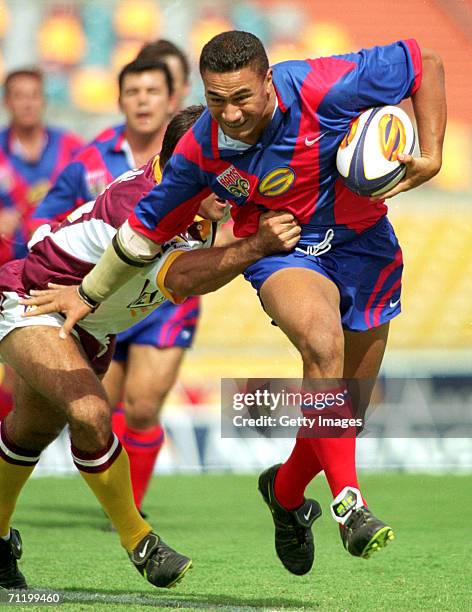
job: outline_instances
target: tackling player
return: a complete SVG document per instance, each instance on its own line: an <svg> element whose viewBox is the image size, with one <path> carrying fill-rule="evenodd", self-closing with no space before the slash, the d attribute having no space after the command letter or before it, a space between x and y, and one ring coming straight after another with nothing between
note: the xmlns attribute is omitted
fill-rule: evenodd
<svg viewBox="0 0 472 612"><path fill-rule="evenodd" d="M145 192L150 191L161 178L159 163L164 165L176 142L202 112L202 107L193 107L179 114L170 124L164 140L161 160L156 157L145 166L118 179L94 202L86 203L53 229L50 225L40 226L32 239L28 257L3 265L0 277L0 357L17 371L14 408L0 425L0 588L26 588L26 581L16 565L22 551L20 534L9 526L19 494L38 461L42 450L68 425L74 463L116 528L122 544L136 568L151 583L159 587L170 587L180 580L191 565L190 559L167 546L138 512L132 496L128 458L111 429L109 404L99 378L106 371L113 349L113 334L130 327L136 318L143 318L166 299L178 302L187 295L212 291L230 281L250 263L267 254L290 249L297 243L300 231L291 213L269 213L262 218L256 235L228 246L197 251L212 246L217 222L224 218L225 208L216 198L206 199L199 208L200 215L185 232L173 237L159 251L139 262L140 272L118 292L82 321L64 342L55 331L63 323L60 315L41 315L42 309L20 305L29 301L23 299L33 287L46 288L49 281L71 283L70 291L77 292L78 284L110 243L118 240L116 231ZM29 317L32 311L41 316Z"/></svg>
<svg viewBox="0 0 472 612"><path fill-rule="evenodd" d="M411 96L416 117L421 156L399 155L407 170L403 180L383 198L419 186L440 171L446 116L443 64L435 52L421 49L413 39L339 56L286 62L270 67L263 45L255 35L235 30L217 35L203 49L199 64L209 108L180 142L166 168L162 183L141 199L132 215L118 232L120 248L109 248L97 266L82 281L82 300L65 292L55 295L49 306L67 314L62 334L136 273L126 253L139 260L144 251L133 249L139 237L153 253L174 231L190 222L201 198L210 191L233 201L234 232L238 236L252 236L263 210L290 210L302 225L301 241L294 251L261 259L246 269L244 274L258 292L265 311L294 344L301 354L305 389L335 394L344 388L343 378L363 378L373 386L386 346L390 320L400 313L402 253L386 215L387 209L383 199L374 200L356 195L345 188L335 167L336 152L351 123L365 108L397 103ZM304 498L305 487L319 472L324 471L333 496L330 512L339 525L343 545L353 555L367 558L373 551L385 545L393 535L391 528L373 515L361 493L357 477L355 455L356 440L341 430L338 437L299 437L286 463L272 467L259 477L259 488L274 517L276 550L284 566L294 574L306 574L314 561L314 544L311 526L320 511L318 503ZM344 406L349 413L350 398L346 393Z"/></svg>
<svg viewBox="0 0 472 612"><path fill-rule="evenodd" d="M167 395L175 381L186 350L192 345L199 314L199 298L191 297L180 305L167 301L149 316L118 336L113 360L103 382L111 404L115 408L124 397L124 410L118 407L113 414L113 429L129 455L134 499L140 510L160 450L164 440L164 432L159 420L159 415ZM112 180L129 170L143 165L161 149L162 141L169 117L175 113L176 101L172 76L166 63L169 50L165 45L159 54L154 42L152 52L145 48L135 60L123 67L118 77L119 93L119 106L125 120L123 124L104 131L88 144L64 170L35 213L35 217L44 220L61 220L75 208L97 197ZM179 78L181 100L183 78Z"/></svg>

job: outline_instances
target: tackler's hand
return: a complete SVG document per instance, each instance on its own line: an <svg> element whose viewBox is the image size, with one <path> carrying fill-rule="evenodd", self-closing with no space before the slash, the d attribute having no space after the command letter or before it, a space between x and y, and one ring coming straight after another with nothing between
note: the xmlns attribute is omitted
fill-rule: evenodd
<svg viewBox="0 0 472 612"><path fill-rule="evenodd" d="M48 290L31 290L29 296L25 298L19 299L19 303L26 306L24 317L32 317L45 314L54 313L59 313L65 316L65 321L59 332L60 338L66 338L70 333L76 323L92 312L92 308L83 301L78 292L78 285L65 286L52 283L48 283Z"/></svg>
<svg viewBox="0 0 472 612"><path fill-rule="evenodd" d="M261 251L262 256L269 255L273 253L291 251L300 240L301 228L292 213L285 211L270 211L261 215L258 230L254 237L258 247Z"/></svg>

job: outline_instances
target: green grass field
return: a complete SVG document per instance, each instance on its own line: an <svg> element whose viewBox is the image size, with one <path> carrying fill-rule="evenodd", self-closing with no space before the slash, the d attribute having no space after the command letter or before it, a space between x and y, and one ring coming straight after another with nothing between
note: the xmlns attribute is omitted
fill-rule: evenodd
<svg viewBox="0 0 472 612"><path fill-rule="evenodd" d="M395 528L396 540L368 561L350 557L342 547L336 525L328 513L329 492L323 479L315 480L311 492L323 504L324 516L315 523L316 551L315 567L309 575L300 578L289 574L280 564L273 549L273 529L269 513L256 491L256 476L217 475L156 477L145 506L156 529L170 544L193 558L195 566L176 589L158 590L147 584L129 562L114 533L103 531L105 520L93 497L79 477L33 479L25 487L13 523L21 530L25 552L21 566L30 586L62 591L65 602L58 608L65 610L117 610L170 609L240 611L265 610L365 611L430 610L441 611L472 610L470 562L472 489L470 476L432 476L395 474L362 476L361 484L373 510ZM50 607L26 606L20 609L55 609Z"/></svg>

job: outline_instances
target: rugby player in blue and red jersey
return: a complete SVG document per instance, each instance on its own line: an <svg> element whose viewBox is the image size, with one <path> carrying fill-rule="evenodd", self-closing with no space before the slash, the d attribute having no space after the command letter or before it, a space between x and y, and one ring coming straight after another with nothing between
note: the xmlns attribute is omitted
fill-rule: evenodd
<svg viewBox="0 0 472 612"><path fill-rule="evenodd" d="M128 453L135 502L140 510L158 455L164 441L164 433L159 418L165 399L176 380L186 349L192 345L199 316L199 297L191 297L179 305L167 301L149 316L118 336L113 360L103 382L112 406L116 407L113 416L113 428ZM118 78L120 108L125 120L123 124L105 130L89 143L61 173L56 183L36 210L35 217L44 221L51 220L62 221L70 212L84 203L95 199L107 185L126 171L143 165L161 149L162 141L169 118L175 111L174 88L170 70L165 62L158 59L160 46L165 50L164 58L168 58L169 44L161 46L158 41L145 54L123 67ZM123 407L119 404L123 397Z"/></svg>
<svg viewBox="0 0 472 612"><path fill-rule="evenodd" d="M383 197L390 197L423 184L440 170L446 117L443 65L436 53L422 49L412 39L340 56L281 63L270 68L262 43L252 34L232 30L215 36L203 49L199 63L209 109L181 140L165 169L162 182L143 197L118 234L118 239L83 281L79 293L61 288L47 307L68 314L62 333L67 334L73 324L134 275L132 264L153 252L180 228L187 227L204 196L211 191L231 200L235 235L248 237L256 231L258 219L264 211L285 209L293 213L302 227L301 241L292 252L266 257L248 267L244 274L258 292L265 310L301 353L305 387L337 391L333 383L348 378L376 379L387 342L389 321L400 312L402 256L382 199L373 200L350 193L341 181L335 165L336 151L352 120L368 107L397 103L411 96L419 135L420 157L398 156L407 167L403 180ZM344 546L353 556L367 557L393 537L391 528L372 514L360 492L355 463L355 437L299 437L287 462L264 471L259 480L259 488L274 517L276 550L284 566L295 575L309 572L314 559L312 524L321 511L317 502L303 498L305 487L318 473L324 471L334 499L330 509L339 526Z"/></svg>
<svg viewBox="0 0 472 612"><path fill-rule="evenodd" d="M45 105L42 73L35 68L17 70L9 73L4 82L4 104L10 119L10 124L0 131L0 214L7 210L11 213L16 212L17 220L13 231L8 231L6 236L0 235L0 264L8 260L25 256L27 252L26 244L29 236L29 221L32 213L62 169L78 151L84 142L71 132L42 124Z"/></svg>

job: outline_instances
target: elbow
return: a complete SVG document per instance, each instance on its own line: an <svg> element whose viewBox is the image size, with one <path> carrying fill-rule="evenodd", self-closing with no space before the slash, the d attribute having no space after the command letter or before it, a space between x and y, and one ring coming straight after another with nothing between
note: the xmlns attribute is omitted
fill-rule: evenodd
<svg viewBox="0 0 472 612"><path fill-rule="evenodd" d="M439 73L444 73L444 67L443 62L441 57L438 53L431 49L425 48L421 52L423 66L423 70L431 69Z"/></svg>

